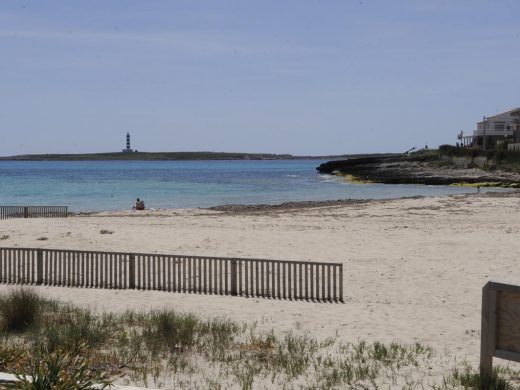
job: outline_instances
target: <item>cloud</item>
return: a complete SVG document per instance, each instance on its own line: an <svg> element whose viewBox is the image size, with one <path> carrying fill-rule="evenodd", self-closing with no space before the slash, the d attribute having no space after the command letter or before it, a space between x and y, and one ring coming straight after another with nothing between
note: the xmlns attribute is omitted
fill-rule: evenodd
<svg viewBox="0 0 520 390"><path fill-rule="evenodd" d="M156 46L166 48L172 48L204 54L236 54L257 56L270 55L309 55L324 49L319 47L313 48L306 46L291 45L273 41L267 42L265 38L261 36L240 37L210 32L195 33L189 32L143 32L143 33L111 31L84 31L72 30L68 31L48 30L35 30L29 29L23 30L12 29L8 30L0 30L0 39L14 40L19 39L41 40L56 43L69 43L90 45L123 44L133 45L140 44L148 46Z"/></svg>

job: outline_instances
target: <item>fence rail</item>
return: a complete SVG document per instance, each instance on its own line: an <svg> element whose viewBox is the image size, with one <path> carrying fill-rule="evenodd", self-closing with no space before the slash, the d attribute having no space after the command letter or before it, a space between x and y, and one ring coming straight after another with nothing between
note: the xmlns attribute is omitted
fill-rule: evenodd
<svg viewBox="0 0 520 390"><path fill-rule="evenodd" d="M0 219L23 218L66 218L68 215L68 206L0 206Z"/></svg>
<svg viewBox="0 0 520 390"><path fill-rule="evenodd" d="M280 299L343 302L343 265L339 263L327 263L235 258L111 252L24 248L0 248L0 283L99 288L152 290L189 293L228 295Z"/></svg>

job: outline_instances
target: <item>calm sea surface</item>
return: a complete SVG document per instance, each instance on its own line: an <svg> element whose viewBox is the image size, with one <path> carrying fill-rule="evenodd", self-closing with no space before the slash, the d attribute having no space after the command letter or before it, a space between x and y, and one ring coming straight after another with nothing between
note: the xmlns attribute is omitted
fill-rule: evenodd
<svg viewBox="0 0 520 390"><path fill-rule="evenodd" d="M425 195L444 195L476 191L472 188L437 186L363 184L352 184L339 177L318 174L315 168L324 161L314 160L294 160L290 161L102 161L72 162L0 161L0 205L68 205L72 211L94 211L130 209L137 197L143 198L149 208L189 208L238 203L243 204L275 204L288 201L314 200L399 198L404 196Z"/></svg>

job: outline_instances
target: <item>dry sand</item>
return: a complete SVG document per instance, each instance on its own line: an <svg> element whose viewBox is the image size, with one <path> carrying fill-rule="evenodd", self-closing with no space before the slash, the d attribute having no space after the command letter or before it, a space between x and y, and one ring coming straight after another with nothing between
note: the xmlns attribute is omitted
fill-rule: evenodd
<svg viewBox="0 0 520 390"><path fill-rule="evenodd" d="M4 220L0 222L0 236L10 236L0 241L1 246L61 248L238 257L340 262L344 263L344 304L332 304L141 291L119 291L39 287L38 291L48 296L99 309L116 311L165 306L210 316L225 316L238 321L257 322L262 326L280 331L305 328L317 337L337 335L344 341L421 342L441 351L447 351L458 359L467 359L474 367L479 364L481 288L489 280L520 284L520 275L517 268L520 249L518 214L520 193L511 193L404 199L301 207L240 209L224 211L206 210L162 210L139 212L127 211L74 216L67 219ZM113 231L113 234L99 234L102 229Z"/></svg>

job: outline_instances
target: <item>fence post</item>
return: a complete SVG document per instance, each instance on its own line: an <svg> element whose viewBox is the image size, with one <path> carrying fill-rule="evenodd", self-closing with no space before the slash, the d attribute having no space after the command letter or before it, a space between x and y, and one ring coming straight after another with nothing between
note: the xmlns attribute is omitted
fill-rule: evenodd
<svg viewBox="0 0 520 390"><path fill-rule="evenodd" d="M37 278L36 283L39 285L43 284L43 250L41 249L37 249Z"/></svg>
<svg viewBox="0 0 520 390"><path fill-rule="evenodd" d="M492 361L496 345L496 301L497 297L496 290L491 289L489 282L482 288L482 307L481 330L481 341L480 364L480 374L482 386L481 389L488 390L492 379Z"/></svg>
<svg viewBox="0 0 520 390"><path fill-rule="evenodd" d="M231 260L230 268L231 274L231 290L230 292L232 296L236 296L237 294L237 261L235 260Z"/></svg>
<svg viewBox="0 0 520 390"><path fill-rule="evenodd" d="M343 264L340 264L340 268L339 275L340 275L339 282L339 288L340 302L344 303L343 290Z"/></svg>
<svg viewBox="0 0 520 390"><path fill-rule="evenodd" d="M28 218L29 217L28 208L26 205L24 208L24 218Z"/></svg>
<svg viewBox="0 0 520 390"><path fill-rule="evenodd" d="M135 256L134 254L130 254L129 257L129 289L135 289Z"/></svg>

